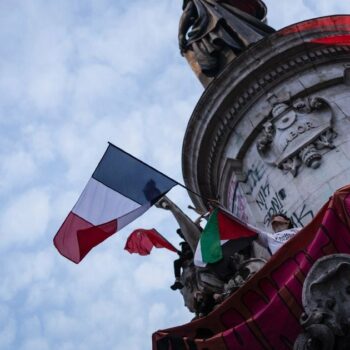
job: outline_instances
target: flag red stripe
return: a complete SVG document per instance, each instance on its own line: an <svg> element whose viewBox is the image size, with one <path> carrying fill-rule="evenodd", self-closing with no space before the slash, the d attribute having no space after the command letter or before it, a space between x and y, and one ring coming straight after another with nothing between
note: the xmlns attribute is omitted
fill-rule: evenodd
<svg viewBox="0 0 350 350"><path fill-rule="evenodd" d="M95 226L72 212L71 211L54 238L54 243L59 252L68 259L76 263L79 263L91 249L115 233L117 229L117 220L113 220L107 223Z"/></svg>
<svg viewBox="0 0 350 350"><path fill-rule="evenodd" d="M109 222L102 225L92 227L87 229L79 230L77 232L78 239L80 251L80 260L82 260L89 251L96 246L112 235L117 231L117 219Z"/></svg>
<svg viewBox="0 0 350 350"><path fill-rule="evenodd" d="M218 213L218 220L220 239L223 240L232 240L244 238L254 238L257 234L248 227L245 226L238 221L236 221L229 217L219 210Z"/></svg>

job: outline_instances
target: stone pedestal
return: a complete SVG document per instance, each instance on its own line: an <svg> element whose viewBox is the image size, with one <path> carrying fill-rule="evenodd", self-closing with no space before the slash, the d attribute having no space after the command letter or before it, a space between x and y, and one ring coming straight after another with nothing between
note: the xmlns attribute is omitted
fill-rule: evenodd
<svg viewBox="0 0 350 350"><path fill-rule="evenodd" d="M350 32L350 16L334 16L311 20L285 28L266 38L243 53L236 59L208 86L198 103L189 122L183 145L183 172L186 185L206 198L217 199L228 209L244 220L261 227L269 227L271 215L278 212L283 212L290 216L297 226L305 226L337 188L350 183L350 47L347 43ZM196 206L204 210L207 204L198 197L190 194Z"/></svg>

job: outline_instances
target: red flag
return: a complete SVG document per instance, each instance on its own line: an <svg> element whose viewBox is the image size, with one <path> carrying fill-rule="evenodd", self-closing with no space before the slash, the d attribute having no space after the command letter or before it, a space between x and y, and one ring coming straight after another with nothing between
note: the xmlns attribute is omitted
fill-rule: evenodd
<svg viewBox="0 0 350 350"><path fill-rule="evenodd" d="M174 252L177 252L177 249L159 233L154 229L147 230L143 229L137 229L131 233L127 240L126 244L124 248L126 250L130 253L136 253L143 256L145 255L149 255L153 247L160 248L165 248Z"/></svg>

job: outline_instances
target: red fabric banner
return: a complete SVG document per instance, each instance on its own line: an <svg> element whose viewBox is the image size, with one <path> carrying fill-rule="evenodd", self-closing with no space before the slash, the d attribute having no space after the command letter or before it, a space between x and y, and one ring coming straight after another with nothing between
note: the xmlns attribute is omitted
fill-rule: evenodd
<svg viewBox="0 0 350 350"><path fill-rule="evenodd" d="M343 35L330 36L314 39L309 42L322 44L329 45L342 45L349 46L350 44L350 35L349 34Z"/></svg>
<svg viewBox="0 0 350 350"><path fill-rule="evenodd" d="M260 271L240 289L207 316L179 327L158 331L153 336L153 350L183 350L187 349L196 350L237 350L241 349L264 350L269 349L284 350L291 349L298 334L302 331L299 323L299 319L303 310L302 306L301 297L303 282L313 264L320 258L327 255L338 253L345 253L350 254L350 186L346 186L336 192L309 224L283 246L278 251ZM205 333L207 338L202 339Z"/></svg>
<svg viewBox="0 0 350 350"><path fill-rule="evenodd" d="M349 32L350 28L350 16L346 15L336 15L332 16L329 16L308 20L295 24L286 27L278 31L278 34L283 35L287 35L295 33L311 32L312 31L322 32L326 35L326 31L339 31L340 29L345 32Z"/></svg>
<svg viewBox="0 0 350 350"><path fill-rule="evenodd" d="M136 253L143 256L145 255L149 255L153 247L160 248L164 248L177 253L177 249L159 233L154 229L147 230L143 229L137 229L131 233L127 240L126 244L124 248L126 250L130 253Z"/></svg>

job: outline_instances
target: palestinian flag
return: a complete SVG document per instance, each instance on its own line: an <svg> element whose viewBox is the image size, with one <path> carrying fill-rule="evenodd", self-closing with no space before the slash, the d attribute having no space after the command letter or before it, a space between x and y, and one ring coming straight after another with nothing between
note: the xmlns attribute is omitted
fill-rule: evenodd
<svg viewBox="0 0 350 350"><path fill-rule="evenodd" d="M210 263L215 263L219 261L223 258L222 246L226 243L233 240L239 241L246 240L252 240L257 237L257 233L247 226L228 214L217 208L212 212L202 233L198 244L196 250L194 258L194 263L196 266L203 267Z"/></svg>

